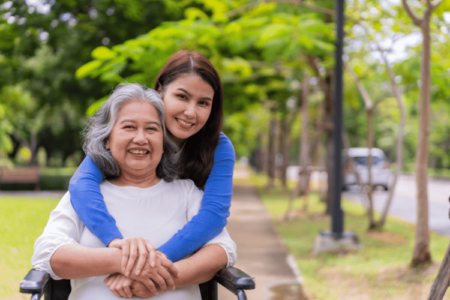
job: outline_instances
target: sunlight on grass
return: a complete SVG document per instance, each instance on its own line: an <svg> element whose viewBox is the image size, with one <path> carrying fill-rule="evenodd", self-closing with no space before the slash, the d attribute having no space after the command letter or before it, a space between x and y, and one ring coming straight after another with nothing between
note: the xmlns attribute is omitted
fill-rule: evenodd
<svg viewBox="0 0 450 300"><path fill-rule="evenodd" d="M432 233L431 238L431 250L434 261L433 265L423 268L413 269L409 267L413 250L415 230L413 225L394 218L388 218L383 232L367 232L368 222L365 209L362 205L343 199L342 207L345 212L345 229L356 233L364 247L360 252L352 253L329 254L313 255L312 250L314 240L320 230L330 230L331 218L322 214L325 210L325 204L321 201L317 193L312 193L308 199L308 212L301 211L304 201L296 198L294 208L297 212L297 218L287 222L281 221L287 207L289 193L278 185L269 191L264 188L266 177L253 175L250 179L243 180L242 183L249 185L253 183L257 188L264 204L273 217L276 226L291 252L294 256L304 279L306 288L313 299L403 299L407 300L416 299L426 299L443 257L449 243L448 237ZM450 299L449 294L443 299ZM241 180L234 182L241 184Z"/></svg>
<svg viewBox="0 0 450 300"><path fill-rule="evenodd" d="M48 220L50 212L56 207L58 201L47 199L30 198L8 197L2 197L0 200L0 228L2 228L0 243L0 299L28 299L31 297L19 294L19 283L31 268L31 257L33 253L33 247L35 239L41 234Z"/></svg>

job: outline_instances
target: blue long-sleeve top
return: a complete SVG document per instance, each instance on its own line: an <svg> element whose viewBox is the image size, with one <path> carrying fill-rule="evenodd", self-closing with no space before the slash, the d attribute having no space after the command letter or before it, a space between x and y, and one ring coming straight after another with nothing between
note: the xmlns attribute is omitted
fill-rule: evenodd
<svg viewBox="0 0 450 300"><path fill-rule="evenodd" d="M191 220L168 241L158 249L167 255L171 261L177 261L192 253L221 232L226 225L231 204L233 171L235 162L235 153L231 142L222 132L214 156L214 164L205 186L201 209ZM103 175L91 158L87 156L70 180L69 189L72 205L86 227L102 241L107 246L114 238L124 238L116 225L115 219L108 212L99 186L103 179Z"/></svg>

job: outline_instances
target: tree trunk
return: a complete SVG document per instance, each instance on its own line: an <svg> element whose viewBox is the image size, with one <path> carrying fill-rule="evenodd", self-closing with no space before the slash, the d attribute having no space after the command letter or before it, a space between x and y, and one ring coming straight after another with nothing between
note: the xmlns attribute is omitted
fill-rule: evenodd
<svg viewBox="0 0 450 300"><path fill-rule="evenodd" d="M252 156L254 168L257 173L259 173L263 171L265 169L264 164L264 159L262 141L262 136L260 132L258 132L256 139L257 149L254 151Z"/></svg>
<svg viewBox="0 0 450 300"><path fill-rule="evenodd" d="M274 186L276 168L275 164L276 148L276 139L277 125L277 121L275 116L273 116L269 126L268 147L268 167L267 165L268 181L266 187L267 188L273 188Z"/></svg>
<svg viewBox="0 0 450 300"><path fill-rule="evenodd" d="M366 114L367 112L368 134L367 136L368 140L368 147L369 151L368 156L368 188L367 195L369 204L368 206L369 226L369 230L374 229L376 226L374 218L373 201L373 192L372 171L373 159L372 154L372 150L374 142L373 127L373 108L367 109Z"/></svg>
<svg viewBox="0 0 450 300"><path fill-rule="evenodd" d="M450 244L447 249L446 253L434 282L429 295L428 300L442 300L446 292L446 291L450 284Z"/></svg>
<svg viewBox="0 0 450 300"><path fill-rule="evenodd" d="M289 151L290 143L289 139L290 131L290 127L286 119L284 119L280 121L280 130L279 134L280 140L279 153L282 154L282 159L283 157L282 163L280 167L280 178L284 189L287 189L287 174L286 174L289 163Z"/></svg>
<svg viewBox="0 0 450 300"><path fill-rule="evenodd" d="M305 198L305 209L307 209L307 196L309 184L310 174L309 165L310 167L310 156L308 140L308 109L309 87L309 77L305 77L302 83L302 93L301 97L302 101L301 106L301 118L302 123L300 140L299 151L299 175L297 184L290 196L288 207L285 215L285 219L287 219L290 211L292 210L292 205L295 199L299 195L303 195Z"/></svg>
<svg viewBox="0 0 450 300"><path fill-rule="evenodd" d="M321 89L324 94L324 120L318 120L323 122L326 126L324 126L326 139L326 158L325 163L327 175L327 187L326 208L325 213L331 215L331 211L333 207L333 196L331 188L334 184L333 182L334 158L334 144L333 140L334 124L333 122L334 118L333 88L334 75L333 70L327 69L327 73L325 77L322 77L319 67L314 57L308 56L308 63L315 72L315 74L319 80L319 84Z"/></svg>
<svg viewBox="0 0 450 300"><path fill-rule="evenodd" d="M332 188L334 185L334 151L341 151L334 149L334 107L332 92L332 83L331 76L326 77L326 82L328 87L326 91L324 91L325 95L325 122L332 124L326 132L326 170L328 175L327 178L327 194L326 209L325 214L331 215L333 207L333 197Z"/></svg>
<svg viewBox="0 0 450 300"><path fill-rule="evenodd" d="M36 159L38 147L37 146L37 133L35 132L31 132L30 142L30 146L31 158L29 164L29 166L36 166L37 162L37 159Z"/></svg>
<svg viewBox="0 0 450 300"><path fill-rule="evenodd" d="M428 198L427 181L428 177L427 173L429 149L428 150L429 138L430 96L431 74L430 75L431 62L431 45L429 21L427 17L422 24L421 28L423 37L422 48L421 71L420 99L419 102L419 122L418 143L416 155L415 169L416 175L417 197L417 212L416 237L412 261L413 266L427 263L431 263L431 256L429 247L430 239L428 212Z"/></svg>
<svg viewBox="0 0 450 300"><path fill-rule="evenodd" d="M363 99L366 111L367 117L367 126L368 130L367 137L368 149L369 149L367 166L368 164L368 189L367 193L368 205L367 211L369 220L369 230L373 229L377 226L374 219L373 202L373 196L372 169L372 155L371 151L373 147L374 141L373 116L373 112L374 108L373 103L369 94L362 83L359 78L354 72L350 66L346 65L346 69L347 69L350 75L356 84L359 91Z"/></svg>
<svg viewBox="0 0 450 300"><path fill-rule="evenodd" d="M406 117L406 112L405 107L402 100L402 96L395 80L394 74L390 66L384 53L382 53L383 58L390 77L392 88L392 92L396 99L400 110L401 118L399 126L399 130L397 138L396 151L396 167L392 183L389 188L389 192L387 200L381 216L379 221L377 225L378 229L382 229L385 223L386 217L388 213L392 201L396 186L398 178L402 169L403 159L403 146L404 132Z"/></svg>

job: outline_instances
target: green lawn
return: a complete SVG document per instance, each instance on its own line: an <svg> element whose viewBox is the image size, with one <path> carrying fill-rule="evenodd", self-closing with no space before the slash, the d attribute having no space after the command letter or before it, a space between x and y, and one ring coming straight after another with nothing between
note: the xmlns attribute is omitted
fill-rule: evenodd
<svg viewBox="0 0 450 300"><path fill-rule="evenodd" d="M31 257L33 253L33 247L35 239L41 234L47 222L51 210L55 208L59 199L28 198L14 197L2 197L0 200L0 226L1 230L0 237L0 299L30 299L19 294L19 282L26 274L31 267Z"/></svg>
<svg viewBox="0 0 450 300"><path fill-rule="evenodd" d="M359 299L401 299L410 300L427 298L430 288L449 243L449 238L433 233L431 237L431 252L435 263L428 267L413 269L409 267L414 243L415 230L413 225L394 218L388 218L384 232L368 233L367 228L368 221L365 212L365 208L348 200L343 199L343 209L345 213L345 229L355 232L365 247L358 253L322 254L317 256L312 254L312 248L315 238L320 230L330 230L330 218L323 215L324 203L320 201L317 194L312 194L309 198L309 213L299 212L297 218L287 223L281 221L280 216L285 212L289 193L278 186L269 191L264 190L265 178L252 176L252 179L235 181L234 183L255 184L265 205L273 217L276 226L294 257L305 280L305 286L311 299ZM301 201L297 198L295 207L300 209ZM449 295L444 299L450 299Z"/></svg>

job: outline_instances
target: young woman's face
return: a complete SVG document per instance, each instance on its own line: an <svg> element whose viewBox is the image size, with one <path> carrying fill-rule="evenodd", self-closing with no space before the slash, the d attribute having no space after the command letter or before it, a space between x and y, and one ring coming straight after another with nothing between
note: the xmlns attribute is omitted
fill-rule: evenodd
<svg viewBox="0 0 450 300"><path fill-rule="evenodd" d="M172 135L175 142L180 145L188 138L201 130L206 123L211 113L212 104L214 96L214 91L212 87L198 75L194 74L183 74L174 81L167 85L164 90L163 98L165 106L166 128Z"/></svg>
<svg viewBox="0 0 450 300"><path fill-rule="evenodd" d="M105 149L110 149L112 155L119 165L122 174L125 173L132 175L147 174L155 172L163 153L163 131L157 110L152 104L147 101L132 101L123 105L120 109L118 113L117 119L113 127L109 138L105 145Z"/></svg>

